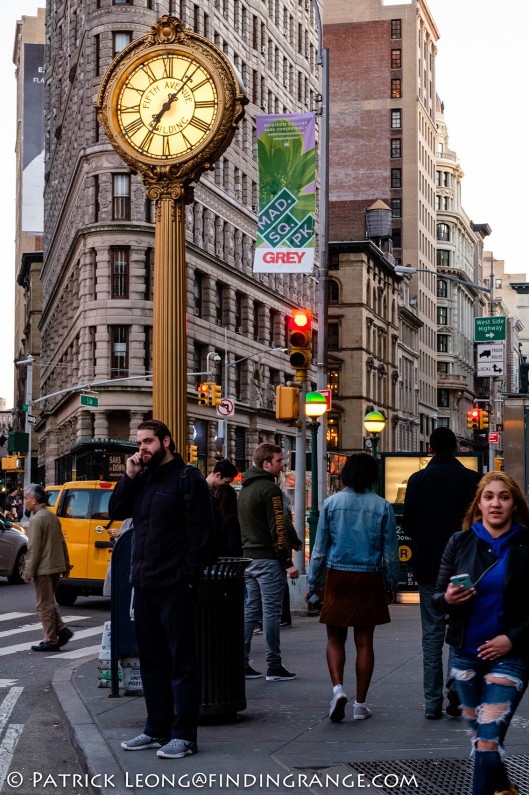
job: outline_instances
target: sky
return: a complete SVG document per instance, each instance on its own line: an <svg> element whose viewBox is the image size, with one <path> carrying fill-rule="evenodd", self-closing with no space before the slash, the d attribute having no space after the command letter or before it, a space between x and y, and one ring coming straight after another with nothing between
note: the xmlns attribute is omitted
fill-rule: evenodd
<svg viewBox="0 0 529 795"><path fill-rule="evenodd" d="M527 65L525 33L529 28L529 1L511 0L503 6L495 0L426 0L440 33L436 71L438 93L445 106L444 116L448 127L450 148L456 152L465 176L462 188L462 204L469 217L476 223L488 223L493 231L484 244L497 258L505 260L507 272L527 274L529 266L524 250L529 164L525 132L525 110ZM35 15L37 8L46 6L44 0L18 0L0 5L0 70L3 80L4 121L0 128L0 144L4 154L3 187L0 198L3 222L0 228L0 245L3 255L0 267L0 281L2 298L0 360L0 398L5 398L8 409L13 403L13 314L16 266L14 261L16 93L12 56L16 21L24 15Z"/></svg>

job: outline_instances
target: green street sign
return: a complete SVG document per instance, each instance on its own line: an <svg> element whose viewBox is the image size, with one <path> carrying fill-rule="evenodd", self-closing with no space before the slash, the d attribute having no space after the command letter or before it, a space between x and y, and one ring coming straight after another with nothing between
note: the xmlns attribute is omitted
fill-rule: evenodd
<svg viewBox="0 0 529 795"><path fill-rule="evenodd" d="M475 332L474 336L476 342L506 341L506 316L492 316L490 317L483 317L475 318Z"/></svg>
<svg viewBox="0 0 529 795"><path fill-rule="evenodd" d="M84 395L80 395L80 406L87 406L95 408L99 407L98 406L98 398L94 396Z"/></svg>
<svg viewBox="0 0 529 795"><path fill-rule="evenodd" d="M22 411L27 412L29 408L28 405L29 404L22 404Z"/></svg>

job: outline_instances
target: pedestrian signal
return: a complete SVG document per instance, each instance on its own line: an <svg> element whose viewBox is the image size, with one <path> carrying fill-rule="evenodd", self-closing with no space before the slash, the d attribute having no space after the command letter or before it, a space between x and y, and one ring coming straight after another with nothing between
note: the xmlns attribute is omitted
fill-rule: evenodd
<svg viewBox="0 0 529 795"><path fill-rule="evenodd" d="M222 386L215 384L211 384L211 401L212 405L219 405L222 401Z"/></svg>
<svg viewBox="0 0 529 795"><path fill-rule="evenodd" d="M295 387L279 385L276 388L276 420L290 421L299 419L299 390Z"/></svg>
<svg viewBox="0 0 529 795"><path fill-rule="evenodd" d="M210 396L209 387L210 387L209 383L205 382L206 383L201 383L198 387L198 405L203 406L210 406Z"/></svg>
<svg viewBox="0 0 529 795"><path fill-rule="evenodd" d="M481 410L475 408L467 412L467 429L478 430L480 429L480 420Z"/></svg>
<svg viewBox="0 0 529 795"><path fill-rule="evenodd" d="M307 371L310 366L312 349L312 312L309 310L300 309L292 311L291 317L289 323L289 343L290 365L296 372L296 376L297 380L302 381L306 380L307 375Z"/></svg>

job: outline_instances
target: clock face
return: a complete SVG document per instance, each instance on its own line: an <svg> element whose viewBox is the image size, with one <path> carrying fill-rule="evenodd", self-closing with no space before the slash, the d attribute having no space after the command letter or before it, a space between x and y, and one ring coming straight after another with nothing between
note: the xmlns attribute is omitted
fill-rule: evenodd
<svg viewBox="0 0 529 795"><path fill-rule="evenodd" d="M169 50L147 55L124 73L117 85L113 100L113 116L126 143L136 152L153 160L164 161L192 156L195 151L203 148L220 123L219 100L217 85L207 66L192 55L176 51Z"/></svg>

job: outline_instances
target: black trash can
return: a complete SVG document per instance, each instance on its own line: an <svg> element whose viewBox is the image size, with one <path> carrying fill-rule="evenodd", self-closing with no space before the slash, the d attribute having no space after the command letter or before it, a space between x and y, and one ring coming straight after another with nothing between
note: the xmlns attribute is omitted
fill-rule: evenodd
<svg viewBox="0 0 529 795"><path fill-rule="evenodd" d="M246 709L244 646L244 571L252 560L243 558L221 558L218 562L205 570L199 585L197 611L197 647L199 662L201 697L200 714L202 718L234 717L236 713Z"/></svg>

